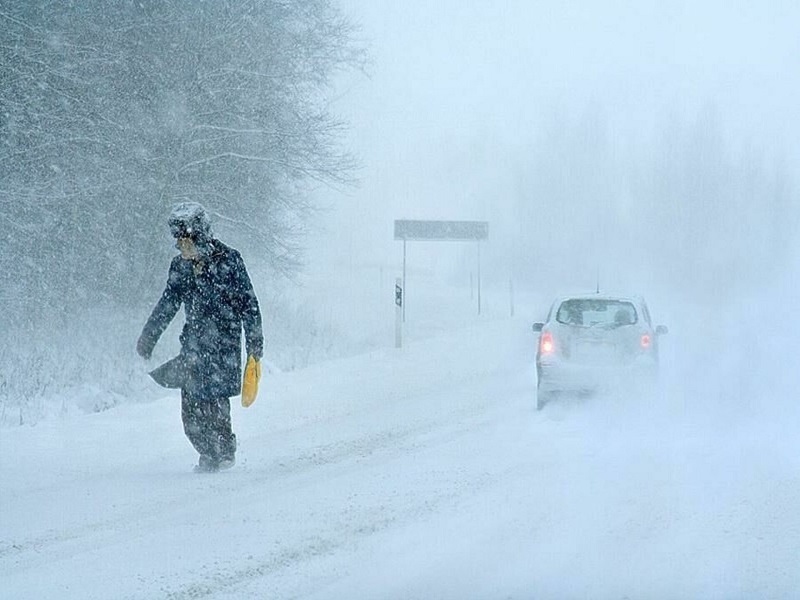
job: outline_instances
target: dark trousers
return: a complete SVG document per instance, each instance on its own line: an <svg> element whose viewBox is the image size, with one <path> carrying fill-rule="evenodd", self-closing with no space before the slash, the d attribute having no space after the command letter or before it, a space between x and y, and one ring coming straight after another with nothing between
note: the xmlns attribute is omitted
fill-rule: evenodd
<svg viewBox="0 0 800 600"><path fill-rule="evenodd" d="M232 430L230 411L230 402L228 397L213 399L193 397L182 389L182 418L185 434L199 454L214 460L219 460L234 457L236 449L236 437Z"/></svg>

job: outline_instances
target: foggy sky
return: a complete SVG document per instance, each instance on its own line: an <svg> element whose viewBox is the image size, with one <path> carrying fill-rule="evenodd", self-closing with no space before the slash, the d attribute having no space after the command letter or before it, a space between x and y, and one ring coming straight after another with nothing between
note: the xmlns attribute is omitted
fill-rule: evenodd
<svg viewBox="0 0 800 600"><path fill-rule="evenodd" d="M784 162L795 180L800 157L800 87L796 75L800 50L800 7L794 2L540 2L520 0L503 2L411 1L405 2L345 0L343 9L362 26L361 37L371 53L369 76L349 76L341 82L334 108L352 123L349 144L362 162L360 187L340 196L329 190L321 195L339 206L329 228L340 253L377 254L396 261L397 252L391 241L391 221L396 218L436 218L495 219L494 235L504 234L505 200L516 193L507 158L536 146L539 131L557 121L576 122L591 114L620 145L645 146L677 118L690 122L710 113L731 153L753 146L766 160ZM349 229L357 214L358 235Z"/></svg>

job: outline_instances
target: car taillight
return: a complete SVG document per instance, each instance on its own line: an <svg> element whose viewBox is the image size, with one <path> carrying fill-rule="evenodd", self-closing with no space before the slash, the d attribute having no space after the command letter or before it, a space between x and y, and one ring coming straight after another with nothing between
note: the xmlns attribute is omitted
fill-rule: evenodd
<svg viewBox="0 0 800 600"><path fill-rule="evenodd" d="M643 334L640 341L642 349L649 349L651 345L651 338L649 334Z"/></svg>
<svg viewBox="0 0 800 600"><path fill-rule="evenodd" d="M540 352L543 354L549 354L553 353L554 349L554 343L552 334L549 332L542 332L540 340Z"/></svg>

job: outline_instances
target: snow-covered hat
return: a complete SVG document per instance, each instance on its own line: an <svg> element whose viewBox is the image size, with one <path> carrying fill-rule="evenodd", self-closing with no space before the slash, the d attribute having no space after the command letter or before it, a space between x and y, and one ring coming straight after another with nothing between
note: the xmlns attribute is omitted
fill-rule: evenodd
<svg viewBox="0 0 800 600"><path fill-rule="evenodd" d="M182 202L174 206L170 215L168 222L171 234L176 238L184 237L188 237L194 240L211 238L211 223L205 208L200 204L196 202Z"/></svg>

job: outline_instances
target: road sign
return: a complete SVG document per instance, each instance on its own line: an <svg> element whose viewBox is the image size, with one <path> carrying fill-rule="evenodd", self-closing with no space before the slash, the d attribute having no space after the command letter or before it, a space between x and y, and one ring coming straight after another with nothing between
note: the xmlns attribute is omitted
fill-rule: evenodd
<svg viewBox="0 0 800 600"><path fill-rule="evenodd" d="M402 310L403 300L403 289L402 287L403 283L400 278L397 278L395 288L396 319L395 338L395 348L402 348L402 316L403 308Z"/></svg>
<svg viewBox="0 0 800 600"><path fill-rule="evenodd" d="M394 240L460 241L483 240L488 238L488 221L448 221L416 220L394 220Z"/></svg>
<svg viewBox="0 0 800 600"><path fill-rule="evenodd" d="M402 285L406 297L408 288L406 276L406 246L408 241L477 241L478 287L478 314L481 315L481 298L480 247L481 241L488 238L489 223L485 221L394 220L394 239L403 241L403 262ZM402 302L396 305L402 310L402 321L405 322L406 298L402 298Z"/></svg>

